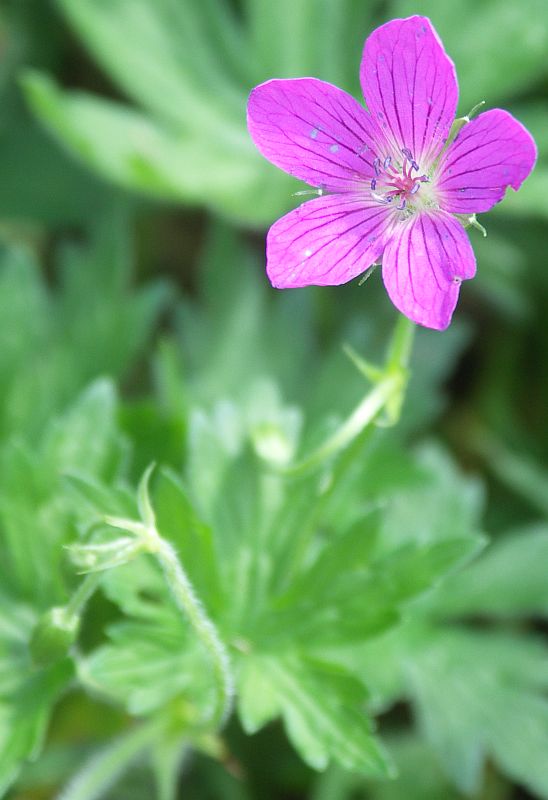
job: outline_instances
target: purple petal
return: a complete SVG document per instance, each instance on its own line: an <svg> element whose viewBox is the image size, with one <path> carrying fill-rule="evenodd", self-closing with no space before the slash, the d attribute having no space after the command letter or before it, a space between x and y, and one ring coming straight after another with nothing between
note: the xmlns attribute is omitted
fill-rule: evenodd
<svg viewBox="0 0 548 800"><path fill-rule="evenodd" d="M383 133L387 151L399 154L402 148L407 148L423 171L428 169L435 156L439 153L448 134L456 112L458 89L454 64L445 53L442 43L428 18L414 16L409 18L392 20L374 31L366 40L360 70L362 88L368 108Z"/></svg>
<svg viewBox="0 0 548 800"><path fill-rule="evenodd" d="M486 211L502 199L508 186L517 190L533 168L537 154L535 142L527 130L508 112L497 108L483 113L462 128L455 140L443 156L438 169L437 192L442 208L453 213L477 213Z"/></svg>
<svg viewBox="0 0 548 800"><path fill-rule="evenodd" d="M393 226L393 212L391 208L369 200L362 194L329 195L306 202L280 219L270 228L267 238L267 272L272 285L278 288L292 288L310 285L336 285L344 283L362 273L380 258Z"/></svg>
<svg viewBox="0 0 548 800"><path fill-rule="evenodd" d="M442 211L430 211L418 214L404 222L387 245L383 258L383 281L392 302L402 313L415 322L430 328L442 330L448 326L458 298L461 281L473 277L475 273L475 257L466 233L459 221Z"/></svg>
<svg viewBox="0 0 548 800"><path fill-rule="evenodd" d="M331 84L312 78L287 80L271 80L258 86L251 92L247 111L249 132L259 151L270 161L290 174L312 185L329 190L343 191L357 188L360 183L374 175L373 163L376 153L372 135L375 129L369 114L354 98Z"/></svg>

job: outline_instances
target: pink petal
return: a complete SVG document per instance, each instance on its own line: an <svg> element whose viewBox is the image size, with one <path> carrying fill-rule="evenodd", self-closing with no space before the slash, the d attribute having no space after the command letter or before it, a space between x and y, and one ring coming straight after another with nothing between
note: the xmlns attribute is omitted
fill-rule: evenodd
<svg viewBox="0 0 548 800"><path fill-rule="evenodd" d="M494 109L483 113L462 128L455 140L443 156L438 169L437 194L443 209L453 213L473 213L486 211L502 199L508 186L517 190L533 168L537 155L536 145L531 135L513 116L504 110Z"/></svg>
<svg viewBox="0 0 548 800"><path fill-rule="evenodd" d="M442 43L428 18L415 16L409 18L392 20L374 31L366 40L360 70L361 85L368 108L383 134L386 145L386 154L399 154L402 148L409 149L423 172L427 170L447 138L457 108L458 88L454 64L445 53Z"/></svg>
<svg viewBox="0 0 548 800"><path fill-rule="evenodd" d="M386 206L367 199L361 194L349 194L316 198L303 204L280 219L270 228L267 238L267 272L272 285L278 288L292 288L310 285L336 285L345 283L363 272L379 259L392 228L393 210Z"/></svg>
<svg viewBox="0 0 548 800"><path fill-rule="evenodd" d="M403 314L415 322L430 328L442 330L448 326L458 298L461 280L473 278L475 271L475 257L467 235L459 221L442 211L429 211L415 215L401 225L387 246L383 256L383 281L392 302Z"/></svg>
<svg viewBox="0 0 548 800"><path fill-rule="evenodd" d="M372 135L375 129L369 114L354 98L335 86L313 78L287 80L271 80L254 88L249 97L247 115L249 132L259 151L275 165L309 184L329 190L343 191L357 188L360 183L374 175L373 162L376 154Z"/></svg>

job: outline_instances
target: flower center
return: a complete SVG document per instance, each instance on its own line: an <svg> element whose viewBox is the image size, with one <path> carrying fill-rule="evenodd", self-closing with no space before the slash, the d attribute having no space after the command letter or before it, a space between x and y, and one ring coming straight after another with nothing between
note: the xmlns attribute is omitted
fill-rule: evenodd
<svg viewBox="0 0 548 800"><path fill-rule="evenodd" d="M371 193L373 198L380 203L385 204L394 203L397 210L403 211L409 202L413 200L419 191L421 184L429 181L429 177L425 174L420 175L412 173L420 173L420 167L414 159L411 151L407 148L402 148L403 161L394 163L390 154L383 159L377 157L373 163L376 177L371 180Z"/></svg>

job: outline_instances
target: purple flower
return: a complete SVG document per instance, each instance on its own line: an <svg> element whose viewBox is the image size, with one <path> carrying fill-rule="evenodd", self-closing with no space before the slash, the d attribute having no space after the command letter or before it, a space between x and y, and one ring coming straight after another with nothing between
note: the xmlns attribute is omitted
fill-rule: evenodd
<svg viewBox="0 0 548 800"><path fill-rule="evenodd" d="M528 131L507 112L496 108L483 113L462 128L451 145L446 144L457 106L458 90L455 69L429 20L421 16L393 20L375 30L365 43L360 72L361 84L369 111L341 89L314 78L268 81L253 89L248 104L248 129L259 151L276 166L315 187L320 196L301 205L272 225L267 238L267 273L273 285L279 288L342 284L364 272L382 256L382 277L393 304L414 322L440 330L448 326L457 301L461 281L475 276L475 257L461 221L455 216L487 211L503 198L508 185L517 191L536 161L536 146Z"/></svg>

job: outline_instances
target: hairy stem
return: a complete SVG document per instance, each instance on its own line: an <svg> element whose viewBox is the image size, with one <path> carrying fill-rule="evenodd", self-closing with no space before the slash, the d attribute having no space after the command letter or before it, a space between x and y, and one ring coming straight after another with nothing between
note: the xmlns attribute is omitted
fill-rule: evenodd
<svg viewBox="0 0 548 800"><path fill-rule="evenodd" d="M381 412L385 411L389 424L395 424L399 417L408 381L408 366L411 353L415 327L414 323L400 314L389 345L384 367L376 368L364 363L360 368L359 357L351 356L360 370L375 381L375 385L354 410L333 434L311 454L297 463L281 469L282 474L292 476L306 472L318 466L348 446L364 429L377 420Z"/></svg>
<svg viewBox="0 0 548 800"><path fill-rule="evenodd" d="M87 603L95 591L101 580L101 573L89 573L80 584L65 607L65 611L68 617L79 617Z"/></svg>
<svg viewBox="0 0 548 800"><path fill-rule="evenodd" d="M217 703L212 719L216 726L221 726L226 720L231 712L234 689L228 654L215 626L208 616L180 562L173 547L158 535L155 548L153 553L161 566L169 588L178 607L189 621L198 637L211 657L216 681L217 693Z"/></svg>

